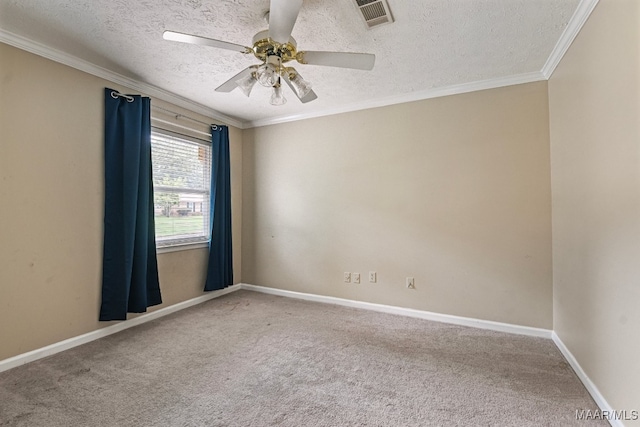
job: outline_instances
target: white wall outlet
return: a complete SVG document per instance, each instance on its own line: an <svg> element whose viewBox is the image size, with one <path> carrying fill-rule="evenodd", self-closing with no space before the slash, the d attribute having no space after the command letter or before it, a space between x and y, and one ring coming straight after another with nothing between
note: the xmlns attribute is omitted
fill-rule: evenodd
<svg viewBox="0 0 640 427"><path fill-rule="evenodd" d="M406 280L406 287L409 289L415 289L415 281L413 277L407 277Z"/></svg>
<svg viewBox="0 0 640 427"><path fill-rule="evenodd" d="M369 282L372 283L376 283L377 281L377 273L374 271L370 271L369 274Z"/></svg>
<svg viewBox="0 0 640 427"><path fill-rule="evenodd" d="M358 284L360 283L360 273L353 273L352 275L353 283Z"/></svg>
<svg viewBox="0 0 640 427"><path fill-rule="evenodd" d="M349 272L345 272L344 275L344 282L347 283L351 283L351 273Z"/></svg>

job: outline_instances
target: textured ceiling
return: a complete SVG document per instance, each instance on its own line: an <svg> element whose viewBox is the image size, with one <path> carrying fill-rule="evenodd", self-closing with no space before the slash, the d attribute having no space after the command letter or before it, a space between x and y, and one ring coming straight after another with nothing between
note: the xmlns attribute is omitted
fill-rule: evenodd
<svg viewBox="0 0 640 427"><path fill-rule="evenodd" d="M269 0L0 0L0 28L136 80L153 85L240 120L248 122L302 114L306 115L380 99L468 83L541 71L577 7L580 0L387 0L395 22L370 29L366 29L353 0L305 0L292 34L297 41L299 50L329 50L375 53L377 62L373 71L365 71L295 64L298 70L312 85L319 98L303 106L286 87L287 105L275 107L269 104L269 90L257 85L248 99L238 89L230 93L215 93L214 89L239 71L257 62L253 56L229 51L162 40L162 31L169 30L194 34L249 46L254 34L268 27L263 17L269 6Z"/></svg>

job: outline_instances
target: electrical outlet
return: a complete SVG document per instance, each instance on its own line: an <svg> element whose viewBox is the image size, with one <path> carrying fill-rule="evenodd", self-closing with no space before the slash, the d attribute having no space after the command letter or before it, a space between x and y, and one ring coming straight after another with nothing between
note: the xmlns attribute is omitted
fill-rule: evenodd
<svg viewBox="0 0 640 427"><path fill-rule="evenodd" d="M358 284L360 283L360 273L353 273L352 275L353 283Z"/></svg>
<svg viewBox="0 0 640 427"><path fill-rule="evenodd" d="M345 272L344 275L344 282L347 283L351 283L351 273L349 272Z"/></svg>
<svg viewBox="0 0 640 427"><path fill-rule="evenodd" d="M370 271L369 274L369 282L372 283L376 283L377 281L377 273L374 271Z"/></svg>
<svg viewBox="0 0 640 427"><path fill-rule="evenodd" d="M406 280L406 287L409 289L415 289L415 281L413 277L407 277Z"/></svg>

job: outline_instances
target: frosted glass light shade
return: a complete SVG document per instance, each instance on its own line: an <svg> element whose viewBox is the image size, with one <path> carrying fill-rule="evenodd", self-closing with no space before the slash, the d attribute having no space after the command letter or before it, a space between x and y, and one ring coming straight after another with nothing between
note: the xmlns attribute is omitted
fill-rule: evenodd
<svg viewBox="0 0 640 427"><path fill-rule="evenodd" d="M300 75L296 73L294 78L290 80L292 86L296 93L299 98L303 98L310 92L312 88L310 83L303 79Z"/></svg>
<svg viewBox="0 0 640 427"><path fill-rule="evenodd" d="M278 76L277 67L271 63L264 63L258 67L256 73L257 77L257 81L262 85L266 87L273 87L277 83L279 75Z"/></svg>
<svg viewBox="0 0 640 427"><path fill-rule="evenodd" d="M251 91L255 84L258 80L255 77L254 73L249 74L249 75L242 78L236 81L237 86L238 86L243 93L248 97L250 96Z"/></svg>
<svg viewBox="0 0 640 427"><path fill-rule="evenodd" d="M275 106L284 105L287 101L283 94L281 85L277 85L273 87L272 97L271 95L270 103Z"/></svg>

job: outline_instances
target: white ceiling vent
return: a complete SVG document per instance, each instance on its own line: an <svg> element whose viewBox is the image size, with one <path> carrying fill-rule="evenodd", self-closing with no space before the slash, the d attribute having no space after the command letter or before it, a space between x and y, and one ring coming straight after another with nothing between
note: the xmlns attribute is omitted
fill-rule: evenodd
<svg viewBox="0 0 640 427"><path fill-rule="evenodd" d="M354 0L356 5L360 11L365 23L369 28L380 25L393 22L393 18L386 0Z"/></svg>

